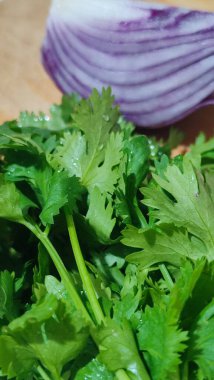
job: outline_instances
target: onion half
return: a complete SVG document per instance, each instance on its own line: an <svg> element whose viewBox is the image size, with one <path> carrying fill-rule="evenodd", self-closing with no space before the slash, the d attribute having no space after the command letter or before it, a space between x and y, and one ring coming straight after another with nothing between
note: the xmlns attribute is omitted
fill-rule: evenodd
<svg viewBox="0 0 214 380"><path fill-rule="evenodd" d="M141 126L148 127L156 127L170 124L180 119L201 107L214 103L214 14L168 7L138 0L107 0L106 2L98 0L53 0L48 19L46 34L42 48L42 60L45 68L57 85L64 93L76 92L86 98L94 87L101 91L103 86L111 86L116 101L120 106L121 112L130 120Z"/></svg>

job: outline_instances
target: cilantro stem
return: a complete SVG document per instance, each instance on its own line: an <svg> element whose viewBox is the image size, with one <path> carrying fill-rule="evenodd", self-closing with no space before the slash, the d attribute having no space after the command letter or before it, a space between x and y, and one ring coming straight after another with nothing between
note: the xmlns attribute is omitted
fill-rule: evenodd
<svg viewBox="0 0 214 380"><path fill-rule="evenodd" d="M88 299L92 308L95 318L98 324L101 324L105 318L102 310L96 295L95 290L86 266L80 246L74 222L73 217L65 207L65 213L67 224L70 240L74 255L79 272L84 288L87 294Z"/></svg>
<svg viewBox="0 0 214 380"><path fill-rule="evenodd" d="M169 272L164 264L160 264L162 265L159 265L159 268L161 272L163 277L166 282L168 289L171 291L174 286L174 284Z"/></svg>
<svg viewBox="0 0 214 380"><path fill-rule="evenodd" d="M122 370L118 370L116 373L116 378L119 380L130 380L129 376L127 375L125 371L121 369Z"/></svg>
<svg viewBox="0 0 214 380"><path fill-rule="evenodd" d="M40 365L37 367L38 374L39 373L43 380L51 380L51 379Z"/></svg>
<svg viewBox="0 0 214 380"><path fill-rule="evenodd" d="M148 225L146 220L137 203L137 199L135 196L135 199L133 203L134 203L134 209L136 213L136 215L139 221L140 225L141 229L142 228L148 227L146 226Z"/></svg>
<svg viewBox="0 0 214 380"><path fill-rule="evenodd" d="M71 244L79 272L81 278L91 306L94 313L95 318L98 324L104 323L105 318L95 292L94 287L87 269L83 256L80 246L74 222L73 217L65 207L65 213L68 229ZM121 370L116 371L116 378L119 380L130 380L129 376L126 374L125 370L121 369Z"/></svg>
<svg viewBox="0 0 214 380"><path fill-rule="evenodd" d="M188 380L189 378L188 370L189 370L188 366L188 362L187 360L184 364L183 368L182 375L181 379L184 380Z"/></svg>
<svg viewBox="0 0 214 380"><path fill-rule="evenodd" d="M46 232L42 232L38 226L34 225L27 221L23 222L23 223L39 240L44 246L47 250L57 270L66 289L68 293L75 305L77 309L81 311L86 320L91 324L92 322L91 318L82 302L81 298L77 292L75 287L70 276L63 263L58 253L52 244L47 235Z"/></svg>

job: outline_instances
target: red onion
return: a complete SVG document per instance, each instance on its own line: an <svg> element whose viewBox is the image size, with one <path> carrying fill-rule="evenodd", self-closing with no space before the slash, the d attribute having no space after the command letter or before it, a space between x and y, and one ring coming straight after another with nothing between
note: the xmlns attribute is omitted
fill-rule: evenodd
<svg viewBox="0 0 214 380"><path fill-rule="evenodd" d="M83 97L87 97L95 86L100 92L103 87L111 86L116 102L120 104L121 112L130 120L139 125L150 127L155 127L169 124L180 119L200 107L214 103L214 14L175 8L148 3L143 1L121 0L53 0L47 24L47 30L42 49L42 58L44 66L57 85L64 93L77 92Z"/></svg>

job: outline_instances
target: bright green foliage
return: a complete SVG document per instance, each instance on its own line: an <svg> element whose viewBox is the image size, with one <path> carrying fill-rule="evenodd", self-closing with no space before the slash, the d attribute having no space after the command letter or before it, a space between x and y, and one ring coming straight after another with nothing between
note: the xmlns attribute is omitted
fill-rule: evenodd
<svg viewBox="0 0 214 380"><path fill-rule="evenodd" d="M35 358L34 354L30 348L25 345L21 344L17 341L8 335L0 335L0 367L2 371L2 375L7 376L8 379L16 378L19 380L25 380L29 374L31 374L37 364Z"/></svg>
<svg viewBox="0 0 214 380"><path fill-rule="evenodd" d="M150 155L150 150L148 140L145 136L135 136L126 142L124 150L127 156L127 160L126 171L127 180L132 182L133 188L137 189L140 185L147 172L148 168L148 159Z"/></svg>
<svg viewBox="0 0 214 380"><path fill-rule="evenodd" d="M53 153L48 156L48 159L52 167L57 170L61 170L65 169L71 177L74 175L82 179L83 171L83 162L86 150L86 141L85 136L82 135L81 131L75 130L71 132L73 133L68 132L64 133L63 137L61 139L61 144L57 145L56 149Z"/></svg>
<svg viewBox="0 0 214 380"><path fill-rule="evenodd" d="M42 210L40 217L44 225L47 224L53 224L54 220L53 217L59 214L60 209L67 204L71 212L75 209L76 201L79 197L81 193L81 188L78 181L76 177L68 177L65 172L55 172L51 178L48 184L48 191L46 201Z"/></svg>
<svg viewBox="0 0 214 380"><path fill-rule="evenodd" d="M213 300L201 314L198 321L196 326L192 332L192 348L189 353L189 359L193 360L198 366L201 379L206 379L211 380L214 376L214 303Z"/></svg>
<svg viewBox="0 0 214 380"><path fill-rule="evenodd" d="M59 377L64 365L70 360L74 359L82 350L86 343L88 335L88 330L78 312L72 309L70 305L61 300L57 300L54 295L48 294L44 299L33 305L31 309L21 316L10 323L2 336L0 338L0 348L3 352L5 341L8 341L8 356L12 359L12 354L11 350L19 344L21 351L26 350L27 356L30 351L31 355L35 361L40 361L50 372L55 380ZM4 371L8 373L10 366L16 366L12 361ZM17 371L22 371L22 368L18 368Z"/></svg>
<svg viewBox="0 0 214 380"><path fill-rule="evenodd" d="M154 178L158 185L156 188L146 188L142 190L146 198L143 203L148 206L154 208L153 215L155 217L163 223L172 223L176 226L181 227L185 227L187 231L202 240L207 248L207 252L206 255L208 260L213 260L214 238L214 221L213 217L214 213L214 204L212 198L213 196L212 191L214 190L207 186L201 174L196 175L194 168L188 158L185 158L183 162L183 174L176 165L169 165L165 173L165 179L164 179L154 174ZM174 198L170 198L167 193L168 193Z"/></svg>
<svg viewBox="0 0 214 380"><path fill-rule="evenodd" d="M101 380L99 379L106 380L114 380L114 378L113 374L109 371L107 369L99 360L95 359L93 359L93 360L86 365L86 366L79 370L74 380Z"/></svg>
<svg viewBox="0 0 214 380"><path fill-rule="evenodd" d="M97 237L100 242L104 244L110 242L110 236L114 227L116 220L112 216L113 212L112 201L107 201L106 194L101 194L99 188L94 188L90 194L89 203L89 208L86 217L91 227L95 230Z"/></svg>
<svg viewBox="0 0 214 380"><path fill-rule="evenodd" d="M14 184L9 182L4 181L4 176L0 175L0 218L4 218L11 221L14 221L22 223L24 219L23 215L28 208L35 205L34 203L30 201L30 200L17 190Z"/></svg>
<svg viewBox="0 0 214 380"><path fill-rule="evenodd" d="M96 341L98 345L100 352L98 358L109 370L113 372L122 368L126 369L133 374L133 379L139 380L144 378L144 368L142 364L133 334L129 323L125 320L118 323L113 320L107 320L105 326L101 326L94 332Z"/></svg>
<svg viewBox="0 0 214 380"><path fill-rule="evenodd" d="M5 176L5 179L9 181L14 182L26 181L32 188L35 192L39 203L40 203L43 207L48 197L48 194L50 186L49 181L51 181L52 175L52 171L51 167L47 165L43 160L38 160L38 162L33 165L21 165L13 164L8 166Z"/></svg>
<svg viewBox="0 0 214 380"><path fill-rule="evenodd" d="M144 267L148 267L157 263L163 262L167 262L179 267L185 258L189 258L193 260L203 257L206 253L206 248L202 242L198 238L189 237L187 233L184 229L178 228L171 224L167 225L162 225L157 229L138 229L132 226L128 226L123 232L123 237L122 241L125 245L137 248L141 248L144 250L132 254L127 257L127 261L138 263Z"/></svg>
<svg viewBox="0 0 214 380"><path fill-rule="evenodd" d="M138 189L147 173L148 169L150 153L150 149L149 145L148 140L145 136L135 136L126 141L124 149L125 156L122 161L121 159L120 170L119 189L117 189L116 208L117 215L122 219L125 224L133 224L139 226L143 226L147 225L145 218L140 210L138 201L136 195Z"/></svg>
<svg viewBox="0 0 214 380"><path fill-rule="evenodd" d="M13 124L11 127L10 124L6 123L0 128L0 148L3 149L14 149L13 153L16 153L16 150L24 151L27 153L39 154L43 153L43 148L40 143L42 139L40 136L39 140L39 144L37 140L38 139L33 138L32 135L32 131L27 129L28 130L24 131L20 128L20 130L15 123L15 129Z"/></svg>
<svg viewBox="0 0 214 380"><path fill-rule="evenodd" d="M187 154L171 158L171 150L180 139L181 133L172 130L166 142L134 133L134 126L120 116L110 89L104 89L100 95L95 89L89 98L80 100L75 94L62 97L62 104L51 106L50 117L23 112L17 121L8 122L0 127L0 380L214 380L214 375L214 303L214 138L207 141L201 134Z"/></svg>
<svg viewBox="0 0 214 380"><path fill-rule="evenodd" d="M67 172L58 172L60 171L53 172L52 168L44 161L39 160L37 166L31 166L11 165L7 168L7 172L5 176L7 180L16 182L25 181L31 186L34 191L38 201L42 207L42 211L40 214L40 218L43 224L53 224L53 220L54 216L58 215L62 207L68 204L70 210L71 212L75 208L76 200L80 197L81 189L78 179L75 177L68 177Z"/></svg>
<svg viewBox="0 0 214 380"><path fill-rule="evenodd" d="M175 285L174 286L171 292L168 305L168 311L171 316L178 320L181 314L186 303L191 297L194 289L196 285L199 280L203 270L205 266L205 260L200 260L202 261L197 262L194 267L187 261L180 270L180 274Z"/></svg>
<svg viewBox="0 0 214 380"><path fill-rule="evenodd" d="M49 163L56 169L61 170L65 169L71 176L74 175L80 178L83 185L91 192L95 186L99 188L101 192L108 192L112 193L115 185L118 179L118 171L115 166L119 165L122 154L121 149L123 148L122 141L122 134L118 133L109 133L115 127L118 117L118 112L117 108L113 107L113 98L109 89L103 91L102 98L95 90L91 95L90 99L81 101L74 116L74 123L77 128L72 133L66 132L63 136L61 143L52 154L48 156Z"/></svg>
<svg viewBox="0 0 214 380"><path fill-rule="evenodd" d="M107 192L112 194L114 190L114 186L115 186L119 177L118 170L118 166L120 162L122 155L121 148L122 150L122 135L118 133L111 133L109 136L104 155L104 160L101 166L99 162L91 168L90 172L86 172L83 177L83 184L91 191L95 186L99 188L101 192Z"/></svg>
<svg viewBox="0 0 214 380"><path fill-rule="evenodd" d="M190 145L190 151L188 154L188 156L197 168L200 168L201 166L202 161L206 161L206 158L211 159L209 158L213 159L214 157L213 150L214 152L214 138L210 138L207 142L204 133L200 133L195 142L194 145Z"/></svg>
<svg viewBox="0 0 214 380"><path fill-rule="evenodd" d="M107 142L109 137L109 133L116 124L119 116L118 108L113 106L114 97L111 94L111 90L110 88L106 89L103 89L102 96L94 89L89 99L83 99L78 106L77 111L74 115L74 121L76 126L85 134L88 145L87 149L88 159L88 171L94 159L100 154L102 148Z"/></svg>
<svg viewBox="0 0 214 380"><path fill-rule="evenodd" d="M16 289L15 278L14 273L10 273L10 272L6 270L1 272L0 273L0 319L6 318L6 320L10 321L14 319L17 315L18 311L18 307L17 302L15 295Z"/></svg>
<svg viewBox="0 0 214 380"><path fill-rule="evenodd" d="M145 312L142 314L140 323L137 329L137 337L140 349L144 354L147 364L151 371L152 379L157 380L167 380L176 375L180 361L180 357L179 353L183 351L185 347L184 343L187 339L187 335L186 332L179 330L176 319L172 317L169 311L165 308L161 308L158 306L151 308L146 306Z"/></svg>
<svg viewBox="0 0 214 380"><path fill-rule="evenodd" d="M64 129L68 127L68 123L72 120L72 113L77 105L80 99L76 94L72 94L69 96L63 96L61 105L52 105L50 109L50 118L45 114L41 112L37 115L33 113L25 112L21 112L18 122L18 126L22 128L29 127L42 128L55 131L59 131Z"/></svg>

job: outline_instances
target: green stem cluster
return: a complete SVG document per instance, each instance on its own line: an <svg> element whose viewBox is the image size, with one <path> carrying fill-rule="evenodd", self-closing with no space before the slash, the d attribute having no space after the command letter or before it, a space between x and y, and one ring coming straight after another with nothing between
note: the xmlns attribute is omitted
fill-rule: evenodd
<svg viewBox="0 0 214 380"><path fill-rule="evenodd" d="M165 264L161 264L160 263L159 268L163 277L166 282L168 289L171 291L174 286L174 283L171 277L169 272L166 267Z"/></svg>
<svg viewBox="0 0 214 380"><path fill-rule="evenodd" d="M51 379L40 365L39 367L38 365L37 370L38 374L39 373L43 380L51 380Z"/></svg>
<svg viewBox="0 0 214 380"><path fill-rule="evenodd" d="M48 237L49 228L42 232L39 226L26 221L23 224L37 237L47 250L56 268L67 291L77 309L81 311L87 322L92 326L94 326L92 319L84 305L76 289L71 277L65 267L60 257ZM79 243L73 218L69 213L67 209L65 209L65 213L70 241L83 286L92 309L93 310L95 319L97 324L105 323L105 317L100 305L90 276L87 269ZM116 378L119 380L130 380L130 378L124 369L116 370ZM37 369L44 380L50 380L48 376L40 365ZM145 377L141 380L151 380L142 362L142 369Z"/></svg>
<svg viewBox="0 0 214 380"><path fill-rule="evenodd" d="M56 250L50 241L46 233L41 231L39 227L28 222L23 223L39 240L44 246L49 254L59 274L66 289L68 293L75 305L77 309L81 311L86 320L91 323L91 318L83 304L81 299L73 283L72 278L71 278L62 261Z"/></svg>
<svg viewBox="0 0 214 380"><path fill-rule="evenodd" d="M65 213L66 217L68 230L71 244L73 251L73 252L77 266L81 279L83 283L84 290L86 291L87 297L93 310L96 321L99 324L104 323L105 318L97 298L93 284L87 269L86 266L81 250L79 243L73 218L69 213L67 209L65 209Z"/></svg>

